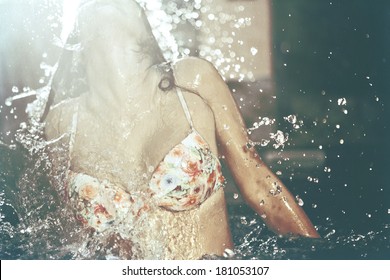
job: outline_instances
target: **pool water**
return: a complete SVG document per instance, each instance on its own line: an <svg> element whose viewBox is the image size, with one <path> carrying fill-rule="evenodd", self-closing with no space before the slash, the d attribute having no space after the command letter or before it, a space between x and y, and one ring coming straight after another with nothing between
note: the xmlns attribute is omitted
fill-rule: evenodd
<svg viewBox="0 0 390 280"><path fill-rule="evenodd" d="M11 149L4 147L0 147L1 165L0 175L1 185L0 200L1 210L0 239L0 259L110 259L118 257L104 249L104 240L97 236L93 237L90 232L82 228L74 218L73 213L58 193L53 190L48 180L46 166L44 160L32 157L20 148ZM229 204L228 209L231 229L235 246L235 254L232 259L293 259L297 260L306 259L388 259L390 255L390 223L385 223L359 228L355 225L336 216L326 218L319 216L313 220L322 238L318 239L310 239L299 237L280 237L269 231L257 214L244 204Z"/></svg>
<svg viewBox="0 0 390 280"><path fill-rule="evenodd" d="M372 259L389 259L390 255L390 244L389 240L390 228L390 224L386 224L382 227L374 230L362 231L356 231L351 229L352 225L345 224L341 225L330 220L324 225L316 226L321 236L321 239L314 239L291 237L280 237L269 231L255 213L242 216L232 215L231 220L232 230L238 258L245 259L282 259L305 260L349 259L353 260ZM234 212L233 208L230 212Z"/></svg>

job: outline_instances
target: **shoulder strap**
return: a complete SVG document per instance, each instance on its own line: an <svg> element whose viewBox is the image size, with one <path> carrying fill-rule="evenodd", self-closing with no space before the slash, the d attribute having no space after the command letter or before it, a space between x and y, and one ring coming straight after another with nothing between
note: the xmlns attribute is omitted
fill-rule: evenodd
<svg viewBox="0 0 390 280"><path fill-rule="evenodd" d="M192 130L194 128L190 112L186 102L183 95L181 88L176 86L176 92L178 96L184 112L185 112L186 118L189 123Z"/></svg>
<svg viewBox="0 0 390 280"><path fill-rule="evenodd" d="M75 140L76 135L77 131L78 123L79 107L79 103L75 106L75 110L73 114L72 119L70 130L69 145L69 161L70 161L72 156Z"/></svg>
<svg viewBox="0 0 390 280"><path fill-rule="evenodd" d="M78 121L79 109L79 104L75 105L75 110L73 114L70 130L69 135L68 152L67 167L67 171L65 175L65 200L68 201L70 194L69 190L68 185L70 178L69 179L71 168L71 164L74 147L76 134L77 132Z"/></svg>

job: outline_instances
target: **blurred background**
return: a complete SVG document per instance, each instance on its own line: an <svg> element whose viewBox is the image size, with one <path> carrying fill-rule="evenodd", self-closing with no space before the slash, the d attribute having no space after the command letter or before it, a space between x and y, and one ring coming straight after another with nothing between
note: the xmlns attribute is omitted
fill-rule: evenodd
<svg viewBox="0 0 390 280"><path fill-rule="evenodd" d="M313 243L304 253L310 258L390 258L390 187L385 175L390 171L389 133L390 55L390 2L383 0L372 1L272 0L237 0L157 1L140 1L146 8L157 38L168 59L189 55L202 57L214 63L228 84L241 110L253 142L263 159L290 189L325 239L332 241L320 250L313 250ZM8 147L17 144L15 133L21 122L27 122L25 110L27 104L34 100L34 96L15 100L7 107L7 98L44 86L50 77L50 67L58 60L64 7L62 1L13 1L1 0L0 5L0 154L1 184L13 184L23 166L22 150ZM249 241L239 233L243 225L260 220L243 202L227 170L224 171L228 180L227 198L232 218L231 222L236 244ZM14 219L17 214L11 203L2 203L3 222ZM251 246L263 248L261 244L251 242ZM291 255L286 258L301 258L297 255Z"/></svg>

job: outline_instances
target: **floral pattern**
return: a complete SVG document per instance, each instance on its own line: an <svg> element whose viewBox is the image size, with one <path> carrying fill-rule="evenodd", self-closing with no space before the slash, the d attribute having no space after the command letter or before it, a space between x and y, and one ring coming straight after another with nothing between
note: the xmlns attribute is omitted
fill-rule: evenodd
<svg viewBox="0 0 390 280"><path fill-rule="evenodd" d="M137 194L130 194L117 185L111 183L106 180L100 181L98 179L82 173L76 173L69 171L70 181L70 195L71 201L75 206L77 210L77 219L84 224L89 226L100 232L107 230L114 224L118 224L126 219L126 221L140 217L142 213L149 210L145 195Z"/></svg>
<svg viewBox="0 0 390 280"><path fill-rule="evenodd" d="M177 145L169 152L158 166L154 172L149 185L154 194L154 198L159 206L172 211L180 211L192 209L205 201L208 197L222 186L224 181L221 170L221 165L217 157L213 155L204 139L194 130L182 142Z"/></svg>
<svg viewBox="0 0 390 280"><path fill-rule="evenodd" d="M119 186L106 180L99 180L86 174L69 171L69 192L70 198L77 211L77 219L84 224L93 228L100 233L111 228L113 224L117 225L123 222L132 222L150 209L148 202L152 199L161 207L173 211L182 211L191 209L199 205L223 185L224 179L221 172L221 166L218 158L213 155L207 144L197 132L193 131L179 144L172 149L154 171L149 185L150 190L145 193L129 193Z"/></svg>

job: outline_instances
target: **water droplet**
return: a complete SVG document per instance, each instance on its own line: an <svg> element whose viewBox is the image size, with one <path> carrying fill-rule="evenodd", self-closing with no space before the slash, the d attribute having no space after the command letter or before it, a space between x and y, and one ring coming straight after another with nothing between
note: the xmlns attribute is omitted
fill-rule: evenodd
<svg viewBox="0 0 390 280"><path fill-rule="evenodd" d="M339 143L342 144L344 144L344 140L342 139L340 139Z"/></svg>
<svg viewBox="0 0 390 280"><path fill-rule="evenodd" d="M273 145L275 149L279 148L280 147L284 147L284 145L288 140L288 133L283 133L283 132L279 130L278 129L276 133L270 133L270 138L274 140L276 143Z"/></svg>
<svg viewBox="0 0 390 280"><path fill-rule="evenodd" d="M255 145L256 144L251 141L250 141L246 143L246 148L249 149L253 148Z"/></svg>
<svg viewBox="0 0 390 280"><path fill-rule="evenodd" d="M337 232L336 231L335 229L332 229L329 233L324 236L324 238L328 238Z"/></svg>
<svg viewBox="0 0 390 280"><path fill-rule="evenodd" d="M272 189L269 190L269 192L272 196L276 196L280 194L282 192L282 188L277 182L273 182L272 185Z"/></svg>
<svg viewBox="0 0 390 280"><path fill-rule="evenodd" d="M260 145L264 147L268 145L270 141L271 140L263 139L260 141Z"/></svg>
<svg viewBox="0 0 390 280"><path fill-rule="evenodd" d="M286 120L290 123L293 124L295 124L297 120L297 117L294 115L290 115L286 117L283 118Z"/></svg>
<svg viewBox="0 0 390 280"><path fill-rule="evenodd" d="M266 214L262 214L261 217L262 219L266 219L267 218Z"/></svg>
<svg viewBox="0 0 390 280"><path fill-rule="evenodd" d="M299 206L303 206L304 204L303 200L297 195L296 197L295 197L297 202Z"/></svg>
<svg viewBox="0 0 390 280"><path fill-rule="evenodd" d="M27 127L27 126L26 122L22 122L21 124L20 122L20 128L22 129L26 129Z"/></svg>
<svg viewBox="0 0 390 280"><path fill-rule="evenodd" d="M13 94L14 93L18 93L19 91L19 90L17 86L13 86L12 89Z"/></svg>
<svg viewBox="0 0 390 280"><path fill-rule="evenodd" d="M13 99L11 98L7 98L5 101L5 105L9 107L9 106L13 105L12 104Z"/></svg>
<svg viewBox="0 0 390 280"><path fill-rule="evenodd" d="M317 208L317 205L316 204L312 204L312 208Z"/></svg>
<svg viewBox="0 0 390 280"><path fill-rule="evenodd" d="M264 199L263 201L262 199L259 204L261 206L263 206L265 203ZM390 209L389 210L390 212ZM389 214L390 214L390 213L389 212Z"/></svg>
<svg viewBox="0 0 390 280"><path fill-rule="evenodd" d="M234 257L235 255L234 251L233 251L230 249L226 248L223 253L223 256L226 258L230 258L230 259Z"/></svg>
<svg viewBox="0 0 390 280"><path fill-rule="evenodd" d="M233 197L235 200L238 199L239 195L236 193L234 193Z"/></svg>
<svg viewBox="0 0 390 280"><path fill-rule="evenodd" d="M347 104L347 102L346 98L339 98L338 101L338 105L343 106Z"/></svg>
<svg viewBox="0 0 390 280"><path fill-rule="evenodd" d="M254 47L252 47L250 51L251 51L251 53L253 56L257 54L258 50Z"/></svg>
<svg viewBox="0 0 390 280"><path fill-rule="evenodd" d="M230 126L226 124L223 125L224 130L229 130Z"/></svg>
<svg viewBox="0 0 390 280"><path fill-rule="evenodd" d="M263 117L260 122L259 125L270 125L274 124L275 120L276 119L272 119L268 117Z"/></svg>

